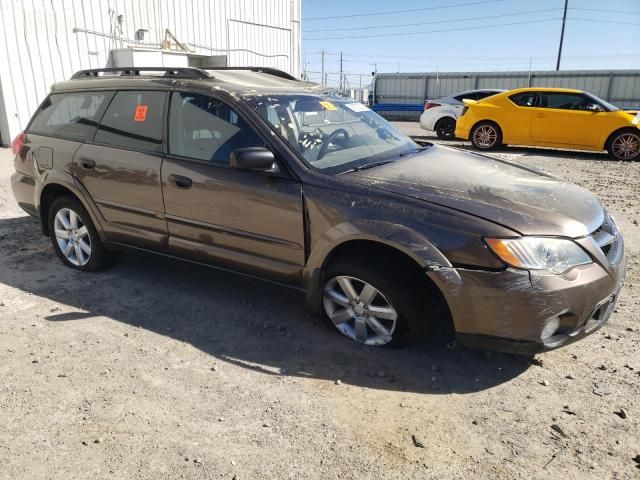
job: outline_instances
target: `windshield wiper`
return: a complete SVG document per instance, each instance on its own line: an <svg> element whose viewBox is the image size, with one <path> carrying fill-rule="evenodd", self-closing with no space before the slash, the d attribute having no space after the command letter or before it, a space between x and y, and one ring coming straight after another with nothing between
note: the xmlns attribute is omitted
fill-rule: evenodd
<svg viewBox="0 0 640 480"><path fill-rule="evenodd" d="M395 162L393 161L395 160L386 160L384 161L374 162L362 165L345 171L340 173L340 175L348 173L356 172L367 169L372 168L386 164Z"/></svg>
<svg viewBox="0 0 640 480"><path fill-rule="evenodd" d="M399 154L400 157L404 157L408 155L413 154L424 151L433 146L433 144L428 144L426 145L422 145L417 148L412 150L408 152Z"/></svg>

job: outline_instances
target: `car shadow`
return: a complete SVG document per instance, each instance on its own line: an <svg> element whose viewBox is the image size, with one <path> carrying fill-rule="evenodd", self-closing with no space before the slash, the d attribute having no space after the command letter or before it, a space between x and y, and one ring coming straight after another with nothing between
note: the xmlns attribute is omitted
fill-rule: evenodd
<svg viewBox="0 0 640 480"><path fill-rule="evenodd" d="M55 255L49 240L41 234L38 223L29 217L0 219L0 282L32 295L68 305L71 310L58 312L55 308L44 318L52 322L66 322L102 316L188 343L217 359L267 375L283 375L314 378L377 389L443 394L473 392L493 387L516 377L530 366L530 358L507 354L489 353L461 347L450 348L440 345L416 345L399 348L371 348L355 344L319 322L303 315L303 294L294 290L234 274L149 254L121 254L118 263L108 270L98 273L83 273L64 267Z"/></svg>

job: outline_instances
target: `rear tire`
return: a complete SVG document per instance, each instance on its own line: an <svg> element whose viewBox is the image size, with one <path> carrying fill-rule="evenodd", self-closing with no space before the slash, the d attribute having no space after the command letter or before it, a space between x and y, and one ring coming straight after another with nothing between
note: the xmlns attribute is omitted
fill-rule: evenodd
<svg viewBox="0 0 640 480"><path fill-rule="evenodd" d="M65 265L76 270L87 271L98 271L107 267L111 262L111 256L102 243L89 214L80 202L73 198L64 196L54 200L49 210L48 226L50 236L55 252Z"/></svg>
<svg viewBox="0 0 640 480"><path fill-rule="evenodd" d="M455 139L455 133L456 121L450 117L446 117L439 120L436 125L435 130L438 138L444 140L451 140Z"/></svg>
<svg viewBox="0 0 640 480"><path fill-rule="evenodd" d="M502 133L500 127L492 121L481 121L472 128L470 136L470 140L473 146L478 149L487 151L499 148L502 144Z"/></svg>
<svg viewBox="0 0 640 480"><path fill-rule="evenodd" d="M608 151L610 157L616 160L629 161L635 161L640 160L640 130L627 129L614 133L607 142L606 150Z"/></svg>
<svg viewBox="0 0 640 480"><path fill-rule="evenodd" d="M324 321L352 340L369 346L400 345L411 339L418 339L422 337L426 329L428 315L432 302L424 300L425 292L416 292L415 283L408 278L397 274L395 270L387 266L372 267L355 261L338 261L329 266L325 273L325 281L322 292L322 314Z"/></svg>

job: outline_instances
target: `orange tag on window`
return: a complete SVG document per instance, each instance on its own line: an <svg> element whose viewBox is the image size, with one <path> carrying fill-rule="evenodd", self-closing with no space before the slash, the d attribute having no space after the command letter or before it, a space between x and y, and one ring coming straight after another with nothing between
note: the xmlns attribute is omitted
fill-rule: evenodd
<svg viewBox="0 0 640 480"><path fill-rule="evenodd" d="M134 116L134 121L139 122L144 122L146 119L148 109L148 105L138 105L136 108Z"/></svg>

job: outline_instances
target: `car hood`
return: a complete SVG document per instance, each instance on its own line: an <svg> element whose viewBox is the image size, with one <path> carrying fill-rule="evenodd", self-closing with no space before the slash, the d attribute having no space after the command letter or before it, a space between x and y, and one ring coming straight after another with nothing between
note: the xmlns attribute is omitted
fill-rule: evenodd
<svg viewBox="0 0 640 480"><path fill-rule="evenodd" d="M601 203L587 190L535 169L506 161L444 147L434 146L415 154L411 154L397 161L357 172L347 174L359 183L383 190L462 211L504 226L524 235L555 235L575 238L588 235L600 226L604 219L604 212Z"/></svg>

